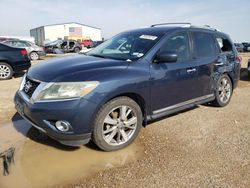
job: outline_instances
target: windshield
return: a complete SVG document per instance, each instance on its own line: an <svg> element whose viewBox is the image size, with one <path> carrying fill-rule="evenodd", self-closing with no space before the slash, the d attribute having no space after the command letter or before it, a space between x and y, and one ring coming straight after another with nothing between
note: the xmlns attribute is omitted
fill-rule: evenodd
<svg viewBox="0 0 250 188"><path fill-rule="evenodd" d="M136 60L142 57L159 41L162 36L162 35L158 34L148 35L150 34L136 33L122 33L112 38L101 44L89 52L88 51L87 55L113 59L126 60L130 61Z"/></svg>

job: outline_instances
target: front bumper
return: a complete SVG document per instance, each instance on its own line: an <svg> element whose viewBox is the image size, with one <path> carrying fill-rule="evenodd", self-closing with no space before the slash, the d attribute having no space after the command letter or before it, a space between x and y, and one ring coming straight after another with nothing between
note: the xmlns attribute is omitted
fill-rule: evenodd
<svg viewBox="0 0 250 188"><path fill-rule="evenodd" d="M25 93L21 91L18 91L15 96L14 100L16 108L19 114L33 126L46 134L50 137L65 145L74 146L79 146L88 143L91 137L92 128L94 115L93 115L97 105L96 104L85 99L79 99L63 101L45 102L40 102L34 103L30 102ZM69 122L72 128L69 132L60 132L52 123L59 120L64 120Z"/></svg>

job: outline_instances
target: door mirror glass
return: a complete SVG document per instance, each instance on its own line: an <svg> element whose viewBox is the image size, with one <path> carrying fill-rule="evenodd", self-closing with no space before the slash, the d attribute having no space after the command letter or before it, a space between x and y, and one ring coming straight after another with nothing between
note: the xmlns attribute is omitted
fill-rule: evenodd
<svg viewBox="0 0 250 188"><path fill-rule="evenodd" d="M177 54L173 52L162 51L158 53L155 59L155 62L158 63L173 63L177 62L178 55Z"/></svg>

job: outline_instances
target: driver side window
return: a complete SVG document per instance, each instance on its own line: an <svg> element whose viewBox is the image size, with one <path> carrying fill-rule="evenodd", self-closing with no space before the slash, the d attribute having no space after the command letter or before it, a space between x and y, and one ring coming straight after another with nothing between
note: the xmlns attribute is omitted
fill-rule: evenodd
<svg viewBox="0 0 250 188"><path fill-rule="evenodd" d="M163 45L160 49L160 52L169 52L177 54L177 62L181 62L189 59L189 41L188 34L186 33L178 33L169 38Z"/></svg>

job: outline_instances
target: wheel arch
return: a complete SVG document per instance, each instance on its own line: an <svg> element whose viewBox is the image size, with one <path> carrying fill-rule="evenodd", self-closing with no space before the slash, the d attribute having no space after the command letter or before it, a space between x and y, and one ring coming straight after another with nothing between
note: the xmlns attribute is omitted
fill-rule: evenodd
<svg viewBox="0 0 250 188"><path fill-rule="evenodd" d="M38 51L32 50L33 51L29 52L29 57L30 55L30 54L34 52L38 54L39 56Z"/></svg>
<svg viewBox="0 0 250 188"><path fill-rule="evenodd" d="M229 78L232 84L232 91L233 91L235 87L234 88L235 85L233 77L230 73L231 72L225 72L221 75L227 75Z"/></svg>
<svg viewBox="0 0 250 188"><path fill-rule="evenodd" d="M15 70L13 64L4 59L0 59L0 63L5 63L9 65L10 65L14 72Z"/></svg>
<svg viewBox="0 0 250 188"><path fill-rule="evenodd" d="M139 106L142 112L143 120L143 126L146 126L147 124L147 108L145 100L140 94L132 92L129 92L125 93L121 93L110 98L104 103L106 103L111 100L118 97L127 97L131 99L136 102Z"/></svg>

